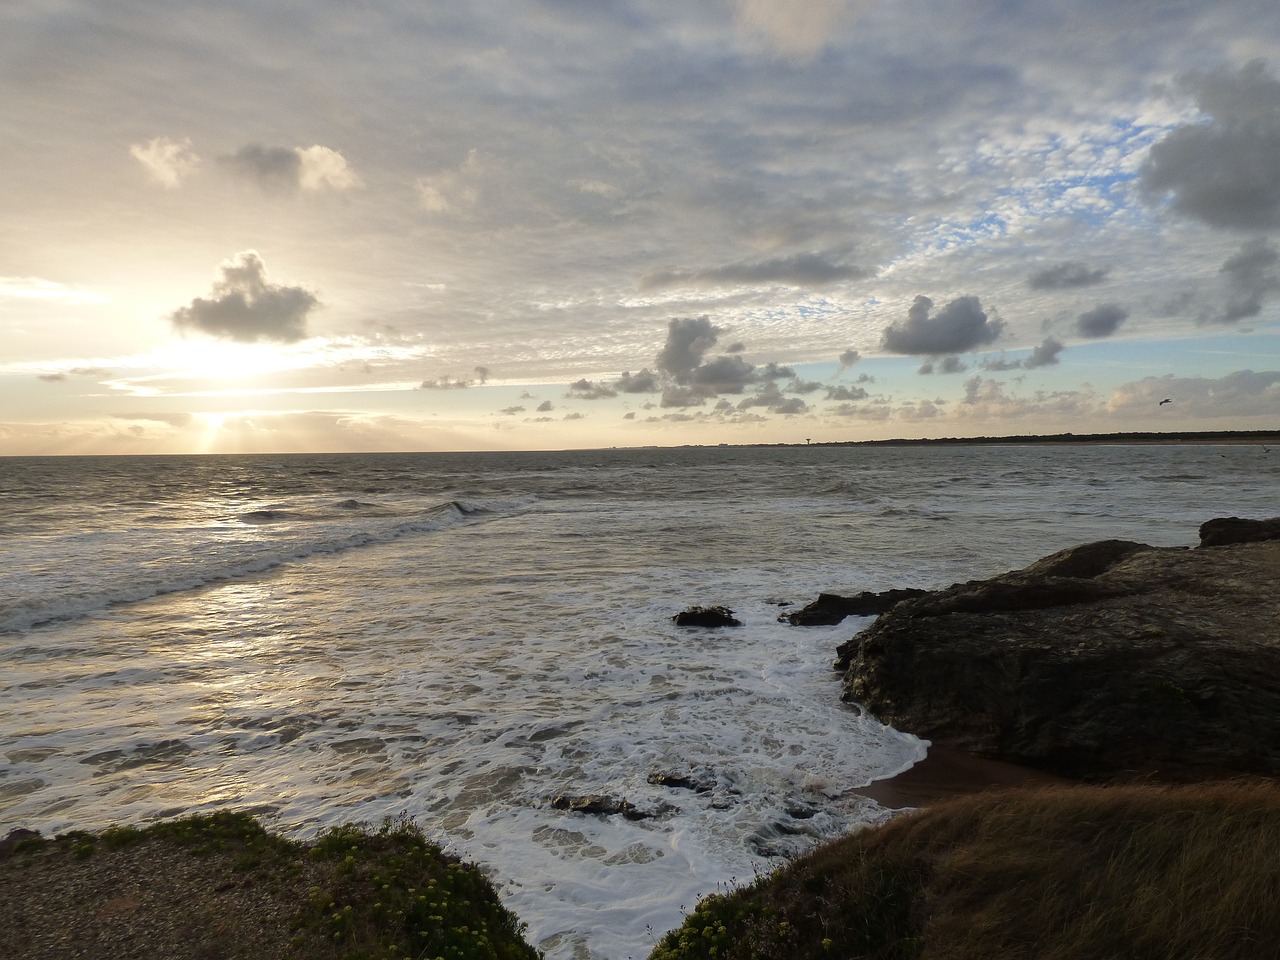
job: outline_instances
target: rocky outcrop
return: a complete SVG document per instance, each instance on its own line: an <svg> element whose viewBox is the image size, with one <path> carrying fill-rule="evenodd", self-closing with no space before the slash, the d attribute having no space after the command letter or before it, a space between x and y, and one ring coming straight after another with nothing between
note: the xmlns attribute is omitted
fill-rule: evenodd
<svg viewBox="0 0 1280 960"><path fill-rule="evenodd" d="M1175 779L1224 774L1280 774L1280 540L1255 540L1258 530L1277 519L1243 527L1217 520L1205 525L1215 537L1228 526L1245 541L1227 546L1156 548L1124 541L1104 541L1056 553L1026 568L987 580L955 585L900 604L840 649L837 666L846 671L843 696L886 722L941 745L1082 779L1109 780L1152 776Z"/></svg>
<svg viewBox="0 0 1280 960"><path fill-rule="evenodd" d="M722 606L705 607L693 606L675 615L672 619L675 624L681 626L712 627L741 626L742 622L735 617L732 610Z"/></svg>
<svg viewBox="0 0 1280 960"><path fill-rule="evenodd" d="M828 593L820 593L817 599L799 610L787 612L778 617L779 621L802 626L829 625L837 624L849 616L875 616L886 612L898 603L922 595L928 591L912 588L904 588L878 592L863 591L851 597Z"/></svg>
<svg viewBox="0 0 1280 960"><path fill-rule="evenodd" d="M1202 546L1212 546L1280 539L1280 518L1273 518L1265 520L1245 519L1232 517L1213 519L1205 522L1198 530Z"/></svg>

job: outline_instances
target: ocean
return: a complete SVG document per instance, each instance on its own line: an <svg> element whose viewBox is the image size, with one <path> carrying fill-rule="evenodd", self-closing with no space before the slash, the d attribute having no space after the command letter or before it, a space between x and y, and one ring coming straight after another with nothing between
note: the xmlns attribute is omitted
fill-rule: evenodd
<svg viewBox="0 0 1280 960"><path fill-rule="evenodd" d="M53 833L223 809L250 810L272 829L304 839L331 825L409 815L444 847L480 865L551 960L640 959L702 896L749 880L818 842L891 815L852 789L907 768L927 746L840 703L833 649L871 621L854 617L835 627L792 628L776 618L820 593L947 585L1016 568L1063 547L1110 537L1190 547L1208 517L1280 515L1280 453L1255 445L1030 445L673 448L527 453L0 459L0 835L17 826ZM715 630L676 627L670 618L690 605L728 605L745 625ZM592 795L627 802L635 819L557 809L555 798Z"/></svg>

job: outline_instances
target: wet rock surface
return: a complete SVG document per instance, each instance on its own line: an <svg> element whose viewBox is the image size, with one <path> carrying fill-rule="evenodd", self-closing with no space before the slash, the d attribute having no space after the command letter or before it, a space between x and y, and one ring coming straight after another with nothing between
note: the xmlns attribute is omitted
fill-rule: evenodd
<svg viewBox="0 0 1280 960"><path fill-rule="evenodd" d="M1280 775L1280 539L1261 539L1272 526L1280 537L1280 520L1248 521L1209 521L1206 544L1235 536L1236 543L1194 548L1158 548L1115 539L1073 548L993 579L960 584L900 603L838 650L837 667L845 671L844 697L888 723L941 745L1081 779L1110 780L1152 777L1174 780L1226 774Z"/></svg>

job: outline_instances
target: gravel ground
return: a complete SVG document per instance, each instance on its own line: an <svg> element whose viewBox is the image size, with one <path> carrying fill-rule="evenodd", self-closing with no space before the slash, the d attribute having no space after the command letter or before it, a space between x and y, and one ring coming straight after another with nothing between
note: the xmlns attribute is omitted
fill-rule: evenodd
<svg viewBox="0 0 1280 960"><path fill-rule="evenodd" d="M296 933L294 919L326 867L303 859L286 873L236 869L234 853L199 854L163 840L151 840L125 849L106 849L100 844L90 856L81 857L54 844L16 852L0 849L0 960L62 960L68 958L119 960L278 960L294 956L314 958L331 955L327 945Z"/></svg>

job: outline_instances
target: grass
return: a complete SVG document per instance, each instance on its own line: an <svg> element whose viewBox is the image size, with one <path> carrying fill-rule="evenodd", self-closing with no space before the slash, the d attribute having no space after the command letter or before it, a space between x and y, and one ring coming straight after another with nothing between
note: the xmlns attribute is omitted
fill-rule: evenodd
<svg viewBox="0 0 1280 960"><path fill-rule="evenodd" d="M705 898L680 928L665 936L650 960L803 960L807 958L957 960L1111 960L1115 958L1247 960L1280 957L1280 785L1236 782L1189 786L1063 787L984 794L952 800L829 844L739 891Z"/></svg>
<svg viewBox="0 0 1280 960"><path fill-rule="evenodd" d="M326 831L311 843L299 843L271 834L249 815L224 812L135 827L114 827L95 834L77 831L47 840L36 836L18 841L0 868L59 872L64 875L93 873L94 858L109 858L113 852L129 850L152 885L177 883L166 871L175 852L205 861L190 897L200 898L205 890L248 886L254 902L284 903L282 940L293 945L289 953L272 953L271 958L304 957L310 960L539 960L540 954L523 939L523 925L501 905L492 887L478 869L446 854L408 820L384 822L378 829L351 824ZM67 922L93 922L92 914L101 904L90 897L94 884L88 883L85 901L61 904ZM190 951L166 942L164 954L203 956L204 945L192 943Z"/></svg>

